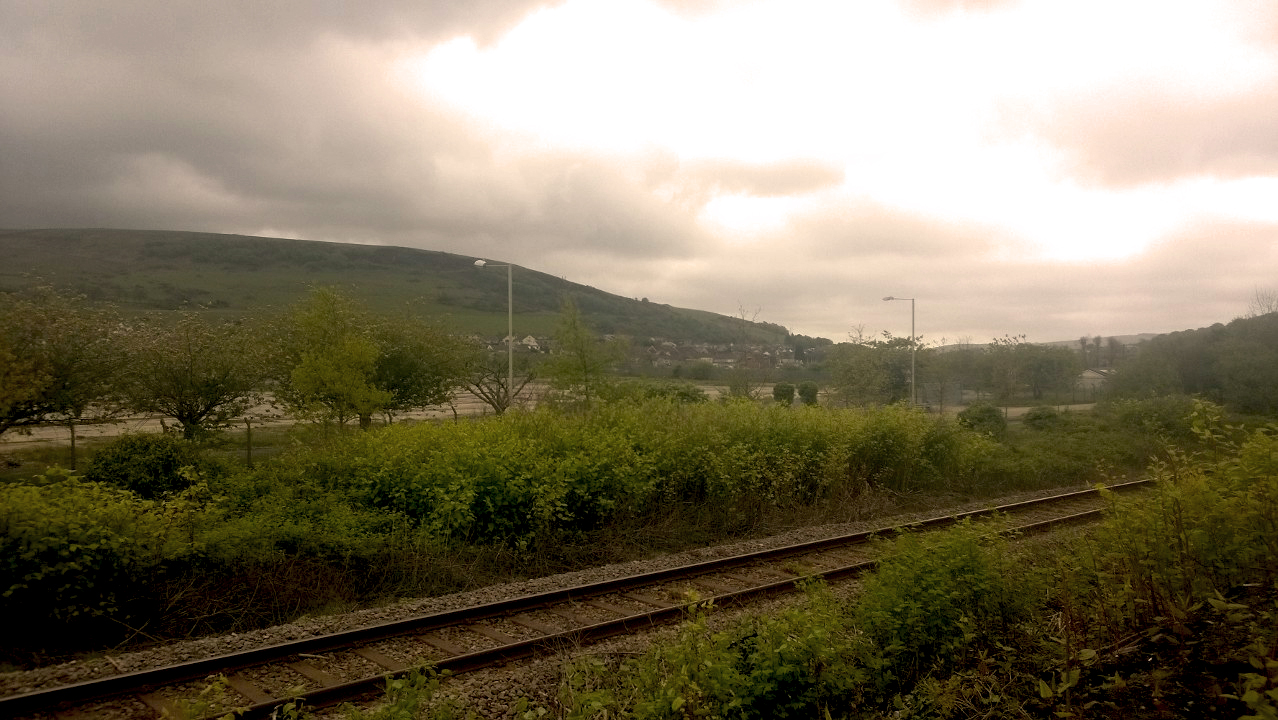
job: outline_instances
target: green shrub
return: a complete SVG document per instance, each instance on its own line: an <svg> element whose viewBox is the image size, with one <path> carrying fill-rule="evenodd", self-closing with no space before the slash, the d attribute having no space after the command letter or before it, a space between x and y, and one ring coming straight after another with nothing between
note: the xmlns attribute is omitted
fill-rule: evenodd
<svg viewBox="0 0 1278 720"><path fill-rule="evenodd" d="M798 385L797 391L800 399L803 404L811 406L815 406L818 401L818 397L819 389L816 383L809 381L804 381Z"/></svg>
<svg viewBox="0 0 1278 720"><path fill-rule="evenodd" d="M779 382L774 385L772 395L774 400L778 403L785 406L789 406L793 403L795 395L795 386L787 382Z"/></svg>
<svg viewBox="0 0 1278 720"><path fill-rule="evenodd" d="M188 555L191 514L182 503L167 506L115 487L68 478L41 485L0 485L0 607L17 628L26 623L118 614L149 589L159 569Z"/></svg>
<svg viewBox="0 0 1278 720"><path fill-rule="evenodd" d="M1122 399L1096 405L1097 413L1116 427L1134 430L1151 437L1155 436L1166 442L1181 444L1193 444L1198 440L1193 431L1191 417L1195 407L1195 398L1183 395L1171 395L1138 400L1132 399Z"/></svg>
<svg viewBox="0 0 1278 720"><path fill-rule="evenodd" d="M666 399L684 403L695 403L708 402L709 397L705 391L698 386L690 382L645 380L625 380L616 382L603 384L598 388L599 400L603 402L643 402L655 399Z"/></svg>
<svg viewBox="0 0 1278 720"><path fill-rule="evenodd" d="M1044 405L1031 408L1022 416L1022 422L1025 427L1038 431L1046 431L1058 429L1064 426L1065 418L1053 407Z"/></svg>
<svg viewBox="0 0 1278 720"><path fill-rule="evenodd" d="M976 432L985 434L996 439L1001 439L1006 435L1007 423L1002 410L995 406L987 403L976 403L959 412L957 417L959 424Z"/></svg>
<svg viewBox="0 0 1278 720"><path fill-rule="evenodd" d="M134 492L141 497L153 499L190 487L195 482L204 463L196 446L190 442L170 434L124 434L110 444L95 452L84 474L86 480L114 485Z"/></svg>
<svg viewBox="0 0 1278 720"><path fill-rule="evenodd" d="M709 629L704 608L696 610L674 641L658 646L637 659L611 669L595 659L575 662L567 669L561 695L570 717L633 717L647 720L704 717L753 719L830 717L829 712L855 705L868 671L860 656L863 648L840 605L822 585L807 588L807 603L768 617L753 618L716 632Z"/></svg>
<svg viewBox="0 0 1278 720"><path fill-rule="evenodd" d="M1016 624L1028 617L1041 590L1034 587L1038 583L1015 562L1004 541L989 534L989 527L964 522L952 530L922 535L907 532L895 539L873 575L868 578L852 613L857 626L877 648L882 658L876 678L885 697L910 686L923 675L955 666L979 637L987 645L1007 640Z"/></svg>

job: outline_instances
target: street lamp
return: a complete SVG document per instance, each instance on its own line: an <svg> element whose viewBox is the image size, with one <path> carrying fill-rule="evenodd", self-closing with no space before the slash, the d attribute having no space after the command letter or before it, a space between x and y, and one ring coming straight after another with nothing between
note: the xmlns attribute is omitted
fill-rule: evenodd
<svg viewBox="0 0 1278 720"><path fill-rule="evenodd" d="M508 333L507 337L508 353L508 383L506 389L506 408L511 408L513 397L513 345L514 341L513 334L513 292L512 265L508 264L502 265L493 265L482 259L474 261L474 266L482 268L486 266L497 267L503 267L507 268L508 302Z"/></svg>
<svg viewBox="0 0 1278 720"><path fill-rule="evenodd" d="M915 298L903 298L891 296L883 297L883 301L908 300L911 304L911 334L910 338L911 346L911 373L910 377L911 397L911 407L916 406L917 402L916 396L915 373L915 353L916 349L915 336Z"/></svg>

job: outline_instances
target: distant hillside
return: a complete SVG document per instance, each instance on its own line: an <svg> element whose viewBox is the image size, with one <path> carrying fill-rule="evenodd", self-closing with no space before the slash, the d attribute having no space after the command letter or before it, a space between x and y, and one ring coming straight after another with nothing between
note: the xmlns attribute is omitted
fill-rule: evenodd
<svg viewBox="0 0 1278 720"><path fill-rule="evenodd" d="M189 232L98 229L49 229L41 230L0 230L0 291L12 291L42 283L83 294L95 301L114 303L128 313L171 311L197 304L231 316L282 309L300 299L312 286L337 286L382 312L410 306L459 330L492 336L505 334L507 301L506 274L500 269L478 270L472 257L416 249ZM741 340L743 326L750 342L783 344L787 329L768 323L744 323L738 318L626 298L518 266L514 268L515 335L548 336L553 330L563 295L571 295L592 328L599 333L692 342L729 342Z"/></svg>

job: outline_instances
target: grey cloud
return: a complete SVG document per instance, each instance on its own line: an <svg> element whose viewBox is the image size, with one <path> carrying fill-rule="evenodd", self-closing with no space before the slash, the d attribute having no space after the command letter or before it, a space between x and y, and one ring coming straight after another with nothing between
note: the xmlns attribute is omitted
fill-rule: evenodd
<svg viewBox="0 0 1278 720"><path fill-rule="evenodd" d="M998 233L992 230L951 224L880 206L864 204L823 211L793 220L786 232L791 236L788 244L806 246L830 259L867 263L883 257L906 257L926 261L948 261L950 257L987 259L997 246Z"/></svg>
<svg viewBox="0 0 1278 720"><path fill-rule="evenodd" d="M503 34L535 8L560 4L561 0L471 0L462 3L449 0L385 0L355 4L339 0L278 0L273 2L191 3L156 0L122 0L118 2L57 0L15 0L0 7L0 26L6 36L104 52L109 55L120 53L150 57L192 57L203 53L222 54L231 46L243 50L266 47L296 48L323 36L340 36L368 42L447 39L459 35L470 35L483 44Z"/></svg>
<svg viewBox="0 0 1278 720"><path fill-rule="evenodd" d="M893 252L894 243L861 246L829 242L855 232L856 221L837 212L807 219L810 227L827 229L803 239L787 233L720 254L713 274L694 267L695 284L677 276L667 284L640 276L630 280L633 293L672 303L669 293L679 292L689 305L732 315L739 303L762 308L760 319L785 325L793 331L842 341L859 324L871 335L887 329L900 336L909 333L909 304L882 302L886 295L916 298L917 331L927 342L988 341L996 336L1026 334L1031 341L1069 340L1082 335L1110 335L1176 331L1229 320L1243 312L1254 288L1273 287L1272 268L1278 266L1278 224L1203 224L1168 238L1132 259L1087 263L1046 262L1023 254L1013 261L996 255L1011 241L977 230L929 222L883 208L862 208L857 216L883 237L902 238L930 232L928 239L904 252Z"/></svg>
<svg viewBox="0 0 1278 720"><path fill-rule="evenodd" d="M312 239L369 240L457 250L488 241L495 251L524 237L542 248L599 246L636 254L680 253L696 232L688 212L668 214L641 183L602 162L569 156L545 157L515 165L501 159L462 121L424 106L386 78L390 51L380 45L329 36L340 28L331 11L316 18L302 12L285 38L306 34L310 41L254 47L243 37L211 61L186 65L180 48L164 46L166 35L138 48L94 25L93 7L62 36L51 9L21 5L49 27L6 26L22 39L0 50L1 144L7 152L0 166L0 226L106 226L252 232L273 228ZM161 15L159 30L175 22L212 35L202 10L150 6ZM126 29L141 6L124 4L121 18L105 18ZM516 16L532 3L488 4ZM368 33L382 27L376 18L360 20L355 30ZM412 27L429 20L419 12L405 14L401 24ZM482 11L468 28L491 29Z"/></svg>
<svg viewBox="0 0 1278 720"><path fill-rule="evenodd" d="M1278 83L1261 91L1212 101L1199 101L1163 92L1109 92L1086 98L1077 98L1052 108L1048 114L1029 120L1035 131L1064 150L1073 161L1071 172L1088 181L1107 186L1129 186L1190 176L1233 178L1278 173Z"/></svg>
<svg viewBox="0 0 1278 720"><path fill-rule="evenodd" d="M839 185L845 179L842 169L817 160L798 159L769 163L748 163L725 159L695 161L685 163L677 175L684 181L698 187L760 197L771 197L806 194Z"/></svg>

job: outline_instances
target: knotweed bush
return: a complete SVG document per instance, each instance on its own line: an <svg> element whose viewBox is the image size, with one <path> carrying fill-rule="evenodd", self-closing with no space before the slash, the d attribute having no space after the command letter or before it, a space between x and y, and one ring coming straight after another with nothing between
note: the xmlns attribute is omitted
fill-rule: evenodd
<svg viewBox="0 0 1278 720"><path fill-rule="evenodd" d="M843 604L821 583L808 583L804 603L769 616L756 617L713 630L704 607L698 605L673 641L656 646L641 657L610 666L596 657L578 661L566 668L560 694L563 715L572 718L636 717L657 719L697 717L760 718L879 717L885 709L917 702L904 696L920 679L947 672L973 658L982 659L1027 642L1021 627L1044 597L1045 578L1020 572L1005 543L992 535L992 527L967 524L954 529L925 536L909 534L891 541L887 555L851 606Z"/></svg>
<svg viewBox="0 0 1278 720"><path fill-rule="evenodd" d="M0 484L0 613L9 619L8 637L15 641L35 637L53 625L72 630L97 630L105 617L124 622L133 612L141 612L138 602L149 595L155 581L187 564L193 551L192 539L199 505L182 496L164 502L140 498L132 492L101 483L85 482L61 474L37 478L38 484Z"/></svg>
<svg viewBox="0 0 1278 720"><path fill-rule="evenodd" d="M1023 571L1003 538L995 534L995 526L965 522L948 531L931 534L906 533L893 540L875 573L868 579L852 613L855 623L873 644L878 655L875 678L879 698L887 698L909 688L926 674L945 671L962 664L970 651L1014 642L1018 625L1028 618L1045 595L1044 579Z"/></svg>
<svg viewBox="0 0 1278 720"><path fill-rule="evenodd" d="M873 485L900 492L969 486L994 446L982 438L908 409L890 408L874 411L836 411L736 403L689 403L659 398L604 405L590 413L565 415L544 410L511 414L485 422L401 425L354 437L303 462L267 471L281 475L276 483L327 488L364 505L401 514L444 543L500 543L523 548L565 534L591 531L623 517L650 517L673 505L713 505L724 514L756 517L769 508L807 506L838 492L844 495Z"/></svg>
<svg viewBox="0 0 1278 720"><path fill-rule="evenodd" d="M723 629L712 629L707 619L712 608L697 604L675 640L657 646L639 658L614 666L591 656L567 666L559 695L564 716L571 718L633 717L648 720L705 717L753 719L829 717L828 712L860 701L869 670L864 660L867 645L858 636L839 603L823 585L813 583L806 588L806 603L771 616L753 618Z"/></svg>
<svg viewBox="0 0 1278 720"><path fill-rule="evenodd" d="M1240 717L1278 717L1278 540L1278 428L1271 427L1240 434L1239 429L1221 426L1219 408L1198 402L1188 424L1205 445L1200 452L1173 451L1150 467L1158 488L1140 496L1113 498L1110 516L1100 529L1060 558L1056 574L1061 579L1054 593L1059 612L1057 655L1041 694L1054 711L1076 713L1083 705L1114 716L1127 716L1150 704L1164 717Z"/></svg>
<svg viewBox="0 0 1278 720"><path fill-rule="evenodd" d="M1003 489L1059 480L998 441L904 407L862 410L694 401L685 393L635 393L597 404L590 413L516 412L474 422L401 424L298 447L237 473L178 462L175 473L188 488L165 481L116 480L125 488L53 478L48 487L24 483L5 487L0 512L2 604L41 627L78 613L128 624L131 613L149 623L147 632L187 633L253 627L321 606L473 584L475 571L497 557L499 567L526 567L530 558L546 559L547 567L574 552L585 554L634 528L672 528L671 536L706 531L718 538L758 526L761 519L783 513L860 502L870 487L899 494ZM128 471L131 457L120 445L103 466ZM141 446L139 459L168 456L159 444Z"/></svg>
<svg viewBox="0 0 1278 720"><path fill-rule="evenodd" d="M1253 431L1241 444L1231 445L1227 457L1212 461L1180 452L1151 466L1151 476L1160 482L1155 492L1135 498L1114 498L1110 519L1088 547L1073 572L1081 573L1103 609L1108 634L1115 637L1160 623L1182 624L1189 614L1202 609L1211 597L1247 595L1250 589L1274 589L1278 580L1278 427Z"/></svg>
<svg viewBox="0 0 1278 720"><path fill-rule="evenodd" d="M195 444L173 434L148 434L131 433L122 435L108 445L95 451L84 475L88 481L106 483L130 490L142 497L152 499L183 490L196 483L200 474L209 470L209 462L203 458Z"/></svg>

